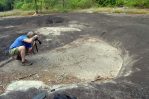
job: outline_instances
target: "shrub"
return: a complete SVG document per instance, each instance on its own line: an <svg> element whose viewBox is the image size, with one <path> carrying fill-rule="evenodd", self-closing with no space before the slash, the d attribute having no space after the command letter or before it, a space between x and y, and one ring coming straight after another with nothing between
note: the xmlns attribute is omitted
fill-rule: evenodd
<svg viewBox="0 0 149 99"><path fill-rule="evenodd" d="M146 0L144 3L144 7L149 8L149 0Z"/></svg>
<svg viewBox="0 0 149 99"><path fill-rule="evenodd" d="M0 11L4 11L13 9L13 0L0 0Z"/></svg>
<svg viewBox="0 0 149 99"><path fill-rule="evenodd" d="M149 6L149 0L130 0L126 2L126 6L133 7L144 8L148 8Z"/></svg>
<svg viewBox="0 0 149 99"><path fill-rule="evenodd" d="M125 1L123 0L116 0L116 6L120 7L125 5Z"/></svg>
<svg viewBox="0 0 149 99"><path fill-rule="evenodd" d="M70 0L67 2L67 6L70 8L77 8L79 4L78 4L80 0Z"/></svg>
<svg viewBox="0 0 149 99"><path fill-rule="evenodd" d="M116 0L96 0L96 1L99 5L100 6L114 6L116 4Z"/></svg>
<svg viewBox="0 0 149 99"><path fill-rule="evenodd" d="M74 8L72 9L77 8L88 8L94 5L94 4L93 0L69 0L69 2L68 0L66 4L68 8Z"/></svg>
<svg viewBox="0 0 149 99"><path fill-rule="evenodd" d="M24 10L30 10L34 9L34 4L32 3L26 3L22 5L21 9Z"/></svg>
<svg viewBox="0 0 149 99"><path fill-rule="evenodd" d="M38 7L41 9L48 9L46 10L55 9L70 9L83 8L87 8L98 5L99 6L105 7L106 6L112 6L110 7L116 6L120 7L124 6L133 7L145 8L149 8L149 0L64 0L65 1L64 8L63 5L63 0L41 0L37 0ZM11 1L15 1L14 3L14 7L18 9L30 10L31 8L31 10L35 8L35 5L34 0L11 0ZM0 4L0 10L1 10L5 9L5 5L1 3ZM3 2L8 1L10 0L0 0L0 2L1 2L5 3Z"/></svg>
<svg viewBox="0 0 149 99"><path fill-rule="evenodd" d="M19 9L21 9L24 3L22 2L17 2L16 4L15 2L14 8Z"/></svg>
<svg viewBox="0 0 149 99"><path fill-rule="evenodd" d="M94 4L92 0L80 0L82 1L78 2L78 7L83 8L88 8L92 6Z"/></svg>

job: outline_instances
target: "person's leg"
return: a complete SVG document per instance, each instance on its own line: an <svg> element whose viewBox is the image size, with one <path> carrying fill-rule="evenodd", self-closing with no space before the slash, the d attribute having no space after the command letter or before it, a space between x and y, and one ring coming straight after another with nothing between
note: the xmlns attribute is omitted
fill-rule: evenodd
<svg viewBox="0 0 149 99"><path fill-rule="evenodd" d="M31 48L33 47L29 48L27 52L31 54L33 53L33 48Z"/></svg>
<svg viewBox="0 0 149 99"><path fill-rule="evenodd" d="M20 61L25 62L26 49L25 46L21 46L19 47L18 48L19 52L22 60Z"/></svg>
<svg viewBox="0 0 149 99"><path fill-rule="evenodd" d="M19 54L19 52L18 48L12 48L14 49L10 49L9 52L9 53L13 59L17 59L18 60L16 56L20 55Z"/></svg>
<svg viewBox="0 0 149 99"><path fill-rule="evenodd" d="M21 62L22 59L20 53L20 51L17 55L16 60L20 60Z"/></svg>
<svg viewBox="0 0 149 99"><path fill-rule="evenodd" d="M22 63L22 65L25 66L29 66L33 64L33 63L26 60L25 58L26 54L26 50L25 46L20 46L19 48L18 46L19 53L21 57L22 61L21 59Z"/></svg>

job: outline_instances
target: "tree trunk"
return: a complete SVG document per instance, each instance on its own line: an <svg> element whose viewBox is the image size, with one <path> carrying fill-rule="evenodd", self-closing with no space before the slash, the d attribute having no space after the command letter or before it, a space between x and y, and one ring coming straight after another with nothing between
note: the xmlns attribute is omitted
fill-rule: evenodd
<svg viewBox="0 0 149 99"><path fill-rule="evenodd" d="M38 9L37 0L35 0L35 13L38 14Z"/></svg>
<svg viewBox="0 0 149 99"><path fill-rule="evenodd" d="M63 9L65 6L65 1L63 0Z"/></svg>

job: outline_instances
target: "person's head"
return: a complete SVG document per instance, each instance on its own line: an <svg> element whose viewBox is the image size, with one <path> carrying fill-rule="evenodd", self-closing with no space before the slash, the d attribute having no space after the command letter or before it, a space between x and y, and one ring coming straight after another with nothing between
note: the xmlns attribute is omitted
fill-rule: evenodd
<svg viewBox="0 0 149 99"><path fill-rule="evenodd" d="M30 38L34 36L36 34L32 31L28 31L30 32L27 32L27 37Z"/></svg>

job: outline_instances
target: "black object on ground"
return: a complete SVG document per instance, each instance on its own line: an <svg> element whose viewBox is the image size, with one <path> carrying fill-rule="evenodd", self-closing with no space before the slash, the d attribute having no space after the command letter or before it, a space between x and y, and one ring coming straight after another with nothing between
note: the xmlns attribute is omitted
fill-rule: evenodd
<svg viewBox="0 0 149 99"><path fill-rule="evenodd" d="M78 99L76 97L64 94L56 94L56 96L55 94L53 99Z"/></svg>
<svg viewBox="0 0 149 99"><path fill-rule="evenodd" d="M42 93L40 93L31 99L45 99L46 97L46 93L44 92Z"/></svg>

